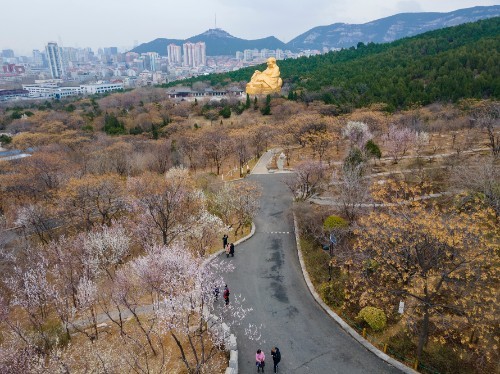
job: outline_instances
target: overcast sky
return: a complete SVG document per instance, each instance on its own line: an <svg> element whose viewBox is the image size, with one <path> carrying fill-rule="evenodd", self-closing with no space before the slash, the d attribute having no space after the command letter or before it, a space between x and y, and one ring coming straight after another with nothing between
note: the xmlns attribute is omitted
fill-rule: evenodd
<svg viewBox="0 0 500 374"><path fill-rule="evenodd" d="M26 0L22 1L0 0L0 49L13 49L16 54L30 55L33 49L43 49L47 42L55 41L65 46L93 48L115 46L129 49L136 42L140 44L161 37L183 39L199 34L214 27L216 14L217 25L234 36L246 39L256 39L273 35L285 42L316 26L327 25L338 22L359 24L403 12L444 12L481 5L485 6L498 4L500 0L378 0L191 0Z"/></svg>

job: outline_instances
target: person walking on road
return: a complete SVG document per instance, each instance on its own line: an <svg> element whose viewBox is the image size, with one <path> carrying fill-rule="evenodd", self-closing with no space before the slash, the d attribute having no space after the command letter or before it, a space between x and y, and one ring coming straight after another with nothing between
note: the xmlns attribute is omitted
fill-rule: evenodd
<svg viewBox="0 0 500 374"><path fill-rule="evenodd" d="M225 249L228 243L228 235L226 234L224 234L222 238L223 244L223 248Z"/></svg>
<svg viewBox="0 0 500 374"><path fill-rule="evenodd" d="M263 351L260 350L262 349L258 349L256 355L256 360L257 372L260 372L260 369L262 369L262 373L264 373L265 361L265 355Z"/></svg>
<svg viewBox="0 0 500 374"><path fill-rule="evenodd" d="M278 365L281 360L281 355L280 351L278 347L273 347L271 351L271 355L273 359L274 367L274 373L277 373Z"/></svg>
<svg viewBox="0 0 500 374"><path fill-rule="evenodd" d="M227 259L228 258L230 254L230 250L231 250L230 244L226 244L225 250L226 254Z"/></svg>
<svg viewBox="0 0 500 374"><path fill-rule="evenodd" d="M229 254L232 256L230 257L234 257L234 253L235 249L234 243L230 243L230 245Z"/></svg>
<svg viewBox="0 0 500 374"><path fill-rule="evenodd" d="M230 293L227 285L226 284L223 292L223 296L225 303L225 305L228 305L229 303L229 295Z"/></svg>

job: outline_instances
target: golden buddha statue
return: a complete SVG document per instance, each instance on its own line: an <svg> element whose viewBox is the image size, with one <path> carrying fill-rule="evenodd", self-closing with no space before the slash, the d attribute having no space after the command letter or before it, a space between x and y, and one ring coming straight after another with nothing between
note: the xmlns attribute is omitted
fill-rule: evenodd
<svg viewBox="0 0 500 374"><path fill-rule="evenodd" d="M279 68L276 64L276 60L273 56L267 59L267 68L263 71L256 70L252 77L250 82L246 86L246 93L255 95L258 94L265 94L278 93L281 91L282 81L280 77L280 73Z"/></svg>

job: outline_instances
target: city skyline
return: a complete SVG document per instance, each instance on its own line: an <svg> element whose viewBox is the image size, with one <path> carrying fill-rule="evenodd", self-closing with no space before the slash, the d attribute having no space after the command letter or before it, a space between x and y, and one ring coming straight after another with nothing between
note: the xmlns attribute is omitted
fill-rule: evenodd
<svg viewBox="0 0 500 374"><path fill-rule="evenodd" d="M258 0L247 2L237 2L226 0L208 0L201 3L194 0L184 0L181 6L171 1L149 0L142 2L138 10L136 2L109 0L105 1L89 0L77 12L64 0L48 0L41 2L31 0L17 17L12 16L15 9L9 10L7 5L0 14L0 22L5 30L13 31L0 34L0 49L13 49L16 55L31 55L33 49L42 50L47 43L53 41L62 46L100 48L114 46L124 49L132 48L136 40L138 45L159 38L185 39L201 33L216 26L239 38L252 39L274 36L285 42L314 27L332 24L336 22L361 24L402 12L446 12L463 8L497 5L493 0L480 1L474 0L444 0L439 2L428 0L387 0L382 7L368 0L353 0L349 2L343 2L336 0L315 0L290 4L287 0L277 0L273 2ZM75 22L76 17L81 22Z"/></svg>

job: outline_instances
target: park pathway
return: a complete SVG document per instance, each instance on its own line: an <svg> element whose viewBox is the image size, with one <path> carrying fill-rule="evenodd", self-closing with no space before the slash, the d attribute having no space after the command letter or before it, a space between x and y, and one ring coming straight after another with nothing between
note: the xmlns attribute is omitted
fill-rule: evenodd
<svg viewBox="0 0 500 374"><path fill-rule="evenodd" d="M262 189L261 206L259 214L255 219L256 231L253 237L236 247L235 257L227 259L223 253L220 258L234 263L236 270L224 276L233 296L240 293L245 299L245 306L251 306L253 310L240 326L235 326L233 331L238 337L239 373L256 373L255 353L258 348L263 349L266 355L266 373L272 373L271 347L275 345L282 351L281 373L340 373L344 374L367 373L399 373L400 371L381 360L363 347L336 324L315 301L309 291L304 280L299 263L293 225L292 198L282 180L287 174L267 174L262 163L255 168L253 173L248 179L261 185ZM262 325L262 335L260 341L249 340L243 331L248 324Z"/></svg>

